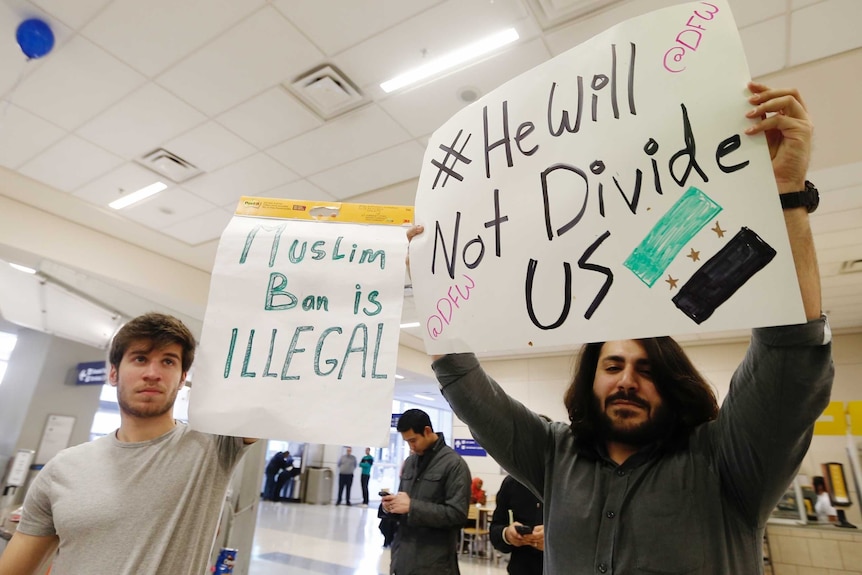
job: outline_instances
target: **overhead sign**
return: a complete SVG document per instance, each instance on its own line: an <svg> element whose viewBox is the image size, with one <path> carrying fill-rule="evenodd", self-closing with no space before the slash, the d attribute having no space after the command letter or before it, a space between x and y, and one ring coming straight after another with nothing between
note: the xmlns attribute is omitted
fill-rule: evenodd
<svg viewBox="0 0 862 575"><path fill-rule="evenodd" d="M469 438L471 439L453 439L453 448L459 455L464 456L487 457L487 452L478 443L475 439Z"/></svg>
<svg viewBox="0 0 862 575"><path fill-rule="evenodd" d="M102 385L107 383L108 377L107 361L97 361L95 362L86 362L77 364L76 371L76 385Z"/></svg>
<svg viewBox="0 0 862 575"><path fill-rule="evenodd" d="M331 444L387 445L390 431L385 418L391 414L404 287L407 241L404 225L412 222L413 208L243 197L235 215L221 236L213 272L189 407L189 425L202 431L227 435ZM349 426L333 424L337 421L351 421Z"/></svg>
<svg viewBox="0 0 862 575"><path fill-rule="evenodd" d="M685 3L629 20L525 73L463 109L433 134L426 150L416 198L417 222L426 228L409 246L414 294L427 352L521 352L569 349L582 342L714 331L805 322L801 299L765 136L746 136L749 74L737 28L726 1Z"/></svg>

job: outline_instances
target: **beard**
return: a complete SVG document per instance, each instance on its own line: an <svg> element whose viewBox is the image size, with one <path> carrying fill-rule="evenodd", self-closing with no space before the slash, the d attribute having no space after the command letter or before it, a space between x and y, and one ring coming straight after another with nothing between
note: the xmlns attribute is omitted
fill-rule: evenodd
<svg viewBox="0 0 862 575"><path fill-rule="evenodd" d="M599 437L607 441L611 441L637 447L641 447L654 443L667 436L673 426L673 419L670 412L664 403L653 406L635 395L620 392L605 399L605 405L616 400L625 400L641 406L647 410L647 418L637 423L632 421L632 412L622 407L618 407L616 417L610 417L607 406L603 410L598 398L594 398L594 408L596 412Z"/></svg>
<svg viewBox="0 0 862 575"><path fill-rule="evenodd" d="M117 396L119 406L122 411L132 416L142 418L149 418L158 417L172 410L179 390L178 386L173 392L151 398L164 401L154 401L138 402L134 403L125 397L125 393L118 393Z"/></svg>

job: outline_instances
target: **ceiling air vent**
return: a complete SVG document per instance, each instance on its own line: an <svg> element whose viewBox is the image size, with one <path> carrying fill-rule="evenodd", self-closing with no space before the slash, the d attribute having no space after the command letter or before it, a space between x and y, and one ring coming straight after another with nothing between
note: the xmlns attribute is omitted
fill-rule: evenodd
<svg viewBox="0 0 862 575"><path fill-rule="evenodd" d="M353 83L334 66L326 64L314 69L286 87L323 119L327 120L353 109L363 104L365 100L363 95Z"/></svg>
<svg viewBox="0 0 862 575"><path fill-rule="evenodd" d="M839 273L843 274L854 273L858 273L862 272L862 259L858 259L854 260L848 260L843 262L839 271Z"/></svg>
<svg viewBox="0 0 862 575"><path fill-rule="evenodd" d="M592 13L609 7L615 4L619 4L622 0L527 0L527 4L531 9L544 30L548 30L565 23L573 21Z"/></svg>
<svg viewBox="0 0 862 575"><path fill-rule="evenodd" d="M167 150L162 148L158 148L135 160L140 164L149 169L167 178L176 183L185 181L201 173L202 170L185 160Z"/></svg>

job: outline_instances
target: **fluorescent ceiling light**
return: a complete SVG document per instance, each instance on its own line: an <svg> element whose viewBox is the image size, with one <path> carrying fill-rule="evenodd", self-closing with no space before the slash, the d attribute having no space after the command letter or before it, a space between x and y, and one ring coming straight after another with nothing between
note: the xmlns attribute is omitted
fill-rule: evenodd
<svg viewBox="0 0 862 575"><path fill-rule="evenodd" d="M470 60L474 59L515 41L520 37L514 28L509 28L445 55L421 66L417 67L380 84L385 93L389 93L459 65Z"/></svg>
<svg viewBox="0 0 862 575"><path fill-rule="evenodd" d="M421 324L418 322L407 322L409 323L403 323L399 325L401 329L417 327Z"/></svg>
<svg viewBox="0 0 862 575"><path fill-rule="evenodd" d="M430 401L434 401L435 399L434 397L426 395L420 394L414 394L414 397L425 400Z"/></svg>
<svg viewBox="0 0 862 575"><path fill-rule="evenodd" d="M18 264L12 263L10 261L9 265L13 268L19 271L30 274L35 274L36 270L32 268Z"/></svg>
<svg viewBox="0 0 862 575"><path fill-rule="evenodd" d="M141 201L149 197L166 189L168 186L160 181L158 181L110 203L109 206L114 209L119 210Z"/></svg>
<svg viewBox="0 0 862 575"><path fill-rule="evenodd" d="M403 379L406 377L404 376L399 374L395 374L395 379Z"/></svg>

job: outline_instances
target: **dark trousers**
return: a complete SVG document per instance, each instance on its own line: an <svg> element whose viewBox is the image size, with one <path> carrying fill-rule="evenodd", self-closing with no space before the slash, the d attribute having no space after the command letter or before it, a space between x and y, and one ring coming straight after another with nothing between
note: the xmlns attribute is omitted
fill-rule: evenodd
<svg viewBox="0 0 862 575"><path fill-rule="evenodd" d="M369 501L369 493L368 486L370 478L370 474L361 474L361 486L362 490L363 504L368 505Z"/></svg>
<svg viewBox="0 0 862 575"><path fill-rule="evenodd" d="M340 504L342 500L342 492L345 491L346 493L345 497L345 501L349 506L350 502L350 493L352 486L353 478L353 474L339 474L339 484L337 500L337 504Z"/></svg>

